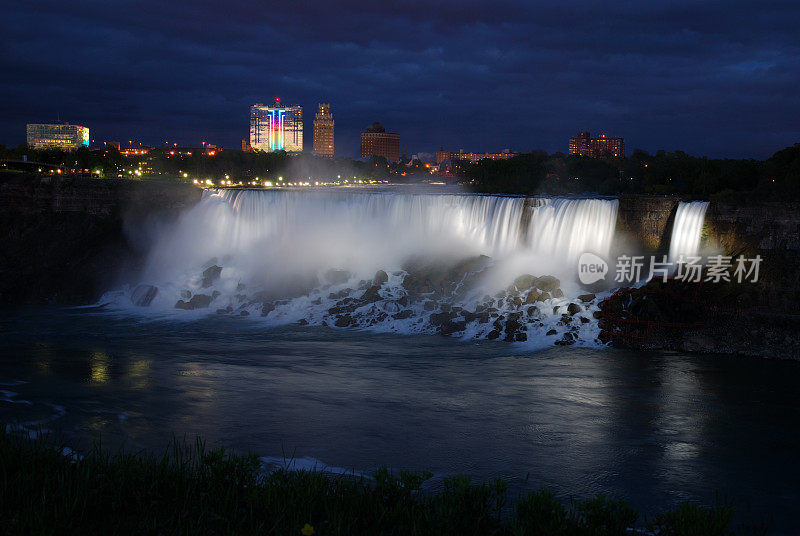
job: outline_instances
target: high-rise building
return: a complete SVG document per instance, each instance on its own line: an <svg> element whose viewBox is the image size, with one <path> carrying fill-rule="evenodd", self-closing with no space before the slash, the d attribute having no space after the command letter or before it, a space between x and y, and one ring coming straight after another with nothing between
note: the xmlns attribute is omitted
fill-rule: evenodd
<svg viewBox="0 0 800 536"><path fill-rule="evenodd" d="M570 138L569 145L569 154L574 155L587 156L591 158L598 158L610 154L615 157L620 157L624 156L624 138L618 137L610 137L603 134L593 139L588 132L579 132L577 136Z"/></svg>
<svg viewBox="0 0 800 536"><path fill-rule="evenodd" d="M260 103L251 106L250 113L250 146L255 150L270 152L284 150L288 152L301 152L303 148L303 132L302 107L298 105L284 106L277 97L273 105L267 106Z"/></svg>
<svg viewBox="0 0 800 536"><path fill-rule="evenodd" d="M319 103L318 108L313 125L313 151L321 156L334 157L334 122L332 114L330 110L330 104L326 103Z"/></svg>
<svg viewBox="0 0 800 536"><path fill-rule="evenodd" d="M27 145L33 149L40 150L56 149L59 150L75 150L81 147L88 147L89 143L89 128L82 126L65 123L61 124L27 124Z"/></svg>
<svg viewBox="0 0 800 536"><path fill-rule="evenodd" d="M440 147L440 148L436 153L436 164L440 164L446 160L450 159L451 154L450 151L447 151Z"/></svg>
<svg viewBox="0 0 800 536"><path fill-rule="evenodd" d="M376 122L361 133L361 158L376 156L381 156L390 161L398 161L400 157L399 142L399 134L386 132L384 128L381 124Z"/></svg>

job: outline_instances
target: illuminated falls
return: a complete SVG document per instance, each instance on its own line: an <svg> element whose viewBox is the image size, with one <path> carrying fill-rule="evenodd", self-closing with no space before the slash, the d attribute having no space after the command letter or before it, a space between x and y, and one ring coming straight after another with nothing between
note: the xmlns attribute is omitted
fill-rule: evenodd
<svg viewBox="0 0 800 536"><path fill-rule="evenodd" d="M110 302L155 314L183 315L188 318L210 314L245 316L272 325L295 323L360 328L403 333L441 333L464 337L526 341L527 345L598 344L597 305L601 298L582 290L576 281L578 256L588 251L609 259L619 206L616 199L573 199L355 191L303 191L211 190L172 227L159 235L137 285L105 297Z"/></svg>
<svg viewBox="0 0 800 536"><path fill-rule="evenodd" d="M669 258L670 262L676 262L683 256L684 258L698 255L703 223L709 203L702 201L693 201L691 202L680 202L677 208L670 241Z"/></svg>

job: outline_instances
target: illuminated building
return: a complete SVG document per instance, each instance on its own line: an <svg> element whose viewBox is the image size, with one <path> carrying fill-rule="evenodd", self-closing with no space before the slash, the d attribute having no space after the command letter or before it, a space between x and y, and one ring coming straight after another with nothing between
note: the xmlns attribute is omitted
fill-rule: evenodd
<svg viewBox="0 0 800 536"><path fill-rule="evenodd" d="M27 124L27 143L29 147L38 150L46 150L50 149L61 150L75 150L81 147L88 147L89 143L89 128L82 126L66 124Z"/></svg>
<svg viewBox="0 0 800 536"><path fill-rule="evenodd" d="M299 105L283 106L277 97L274 104L269 107L259 103L252 106L250 112L250 146L255 150L269 152L284 150L288 152L303 150L303 132L302 109Z"/></svg>
<svg viewBox="0 0 800 536"><path fill-rule="evenodd" d="M510 149L505 149L499 153L467 153L461 150L457 153L453 152L441 151L437 152L437 161L440 152L447 153L449 159L454 160L468 161L474 164L484 159L497 160L505 160L518 155L510 151Z"/></svg>
<svg viewBox="0 0 800 536"><path fill-rule="evenodd" d="M319 103L318 109L313 126L313 151L321 156L334 157L334 122L333 117L330 111L330 105L327 103Z"/></svg>
<svg viewBox="0 0 800 536"><path fill-rule="evenodd" d="M361 158L377 156L383 157L390 161L398 161L400 157L399 142L399 134L386 132L384 128L381 124L376 122L361 133Z"/></svg>
<svg viewBox="0 0 800 536"><path fill-rule="evenodd" d="M569 143L569 154L574 155L587 156L591 158L598 158L610 153L613 157L620 157L624 156L624 138L618 137L609 137L603 134L593 139L588 132L579 132L577 136L570 138Z"/></svg>
<svg viewBox="0 0 800 536"><path fill-rule="evenodd" d="M447 151L442 148L440 148L436 153L436 164L440 164L446 160L449 160L451 155L450 151Z"/></svg>

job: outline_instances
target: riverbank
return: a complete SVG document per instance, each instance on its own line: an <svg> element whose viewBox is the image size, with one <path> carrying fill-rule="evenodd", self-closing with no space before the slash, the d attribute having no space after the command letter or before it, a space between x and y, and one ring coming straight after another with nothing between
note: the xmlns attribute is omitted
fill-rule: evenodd
<svg viewBox="0 0 800 536"><path fill-rule="evenodd" d="M353 474L336 475L320 470L278 470L264 474L256 454L239 455L221 448L208 450L199 438L194 444L173 441L162 454L109 452L96 444L83 456L48 438L30 439L14 436L0 430L0 476L5 485L0 488L0 517L8 534L55 533L106 534L335 534L538 535L626 535L631 527L643 528L658 535L734 535L733 510L727 505L705 508L686 501L646 521L625 501L599 496L562 505L548 489L541 489L510 502L504 480L473 484L468 477L455 476L444 480L441 491L428 491L424 484L433 475L426 472L393 472L382 467L367 477ZM750 535L764 532L750 529Z"/></svg>

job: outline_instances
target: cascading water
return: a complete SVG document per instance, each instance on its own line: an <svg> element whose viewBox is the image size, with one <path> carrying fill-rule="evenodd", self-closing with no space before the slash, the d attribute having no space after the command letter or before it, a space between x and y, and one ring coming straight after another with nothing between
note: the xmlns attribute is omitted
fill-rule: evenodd
<svg viewBox="0 0 800 536"><path fill-rule="evenodd" d="M682 256L685 258L697 256L699 248L704 220L709 203L704 201L694 201L690 202L679 202L676 212L671 237L669 253L669 261L676 264Z"/></svg>
<svg viewBox="0 0 800 536"><path fill-rule="evenodd" d="M138 288L124 295L126 300L149 305L149 310L196 309L195 314L212 312L262 317L269 323L295 322L341 326L369 327L383 331L456 333L466 337L537 341L548 344L561 336L566 343L593 342L598 332L592 318L597 302L580 303L580 315L566 309L579 289L574 279L577 257L586 250L607 257L615 228L618 201L601 199L557 199L470 195L424 195L389 192L327 190L299 191L222 190L205 192L200 203L182 217L175 227L162 235L151 251Z"/></svg>

